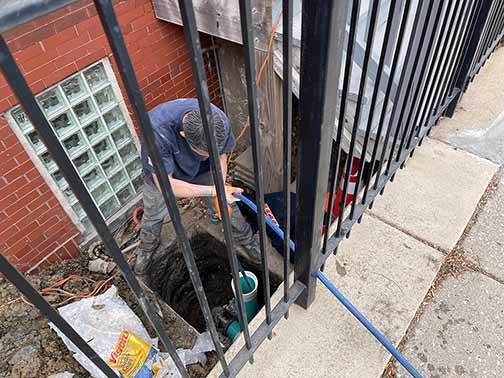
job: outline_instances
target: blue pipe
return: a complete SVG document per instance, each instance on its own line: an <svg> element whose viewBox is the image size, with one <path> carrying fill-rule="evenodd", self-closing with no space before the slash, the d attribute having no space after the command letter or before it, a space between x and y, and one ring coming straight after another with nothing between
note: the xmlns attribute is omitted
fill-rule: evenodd
<svg viewBox="0 0 504 378"><path fill-rule="evenodd" d="M322 272L318 271L312 274L319 279L336 297L345 307L350 312L358 319L361 323L396 359L414 378L422 378L422 376L410 363L392 344L384 335L380 333L364 315L360 313L346 297L344 297ZM235 193L234 196L238 198L252 210L257 213L257 206L245 196ZM284 239L284 232L272 221L267 217L265 217L266 222L280 238ZM289 242L290 247L294 252L295 246L294 242L291 239Z"/></svg>
<svg viewBox="0 0 504 378"><path fill-rule="evenodd" d="M330 292L334 294L339 301L344 305L346 309L352 313L361 323L399 362L414 378L422 378L422 376L409 362L390 342L387 338L378 331L346 298L337 289L322 272L318 271L312 274L319 279L327 288Z"/></svg>
<svg viewBox="0 0 504 378"><path fill-rule="evenodd" d="M281 228L274 223L269 217L265 216L265 220L267 225L282 239L284 239L284 233ZM246 197L241 194L237 193L234 193L234 196L244 203L246 205L252 210L256 213L258 212L257 207L255 203L254 203ZM290 249L293 251L295 250L295 245L294 243L291 239L289 242Z"/></svg>

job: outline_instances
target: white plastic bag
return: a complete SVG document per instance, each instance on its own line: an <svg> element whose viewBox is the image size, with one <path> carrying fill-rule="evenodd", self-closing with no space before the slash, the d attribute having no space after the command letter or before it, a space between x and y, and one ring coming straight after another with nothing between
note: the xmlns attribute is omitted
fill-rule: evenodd
<svg viewBox="0 0 504 378"><path fill-rule="evenodd" d="M66 371L65 372L53 374L47 377L48 378L73 378L74 376L74 374Z"/></svg>
<svg viewBox="0 0 504 378"><path fill-rule="evenodd" d="M106 362L122 330L128 330L157 348L157 338L151 339L141 321L129 307L124 300L117 295L117 288L113 286L104 293L98 296L84 299L64 306L58 309L62 316L98 354ZM106 377L70 340L51 323L50 327L56 331L70 351L74 353L74 357L90 374L94 378L106 378Z"/></svg>

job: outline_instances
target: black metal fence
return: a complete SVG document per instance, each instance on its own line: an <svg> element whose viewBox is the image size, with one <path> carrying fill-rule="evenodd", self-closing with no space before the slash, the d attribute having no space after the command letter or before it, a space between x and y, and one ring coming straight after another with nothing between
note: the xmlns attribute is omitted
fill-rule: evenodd
<svg viewBox="0 0 504 378"><path fill-rule="evenodd" d="M440 117L447 112L451 113L465 88L502 38L504 33L503 0L402 1L398 0L345 1L315 0L303 2L299 141L296 216L296 252L294 282L289 282L289 253L284 254L284 295L279 303L271 304L264 213L258 211L265 319L253 332L249 329L242 292L237 289L245 345L231 361L226 361L191 248L161 156L156 147L152 128L114 10L110 0L94 0L107 36L158 178L207 327L213 339L224 377L235 377L281 319L287 316L289 307L295 302L307 308L315 298L318 273L335 248L327 245L337 246L385 187ZM0 63L2 72L120 270L166 349L183 377L189 376L140 284L126 261L99 211L34 98L4 39L0 37ZM220 208L226 208L225 191L211 119L209 95L193 7L191 0L178 0L192 60L193 74L209 149L210 160ZM264 196L254 54L251 1L239 0L245 62L257 208L263 209ZM4 257L0 254L0 271L108 377L117 377L114 372ZM291 86L292 0L283 0L284 106L284 198L286 215L290 213L290 174L292 101ZM0 33L72 2L68 0L33 0L20 3L11 2L0 10ZM356 42L360 11L363 6L368 6L364 60L359 74L353 74L353 48ZM224 210L222 220L234 285L240 288L239 269L229 216ZM344 177L337 216L331 215L339 176ZM369 65L375 54L373 49L379 52L377 75L373 80L368 78ZM350 105L350 90L354 82L358 84L357 101ZM286 223L284 251L290 251L290 226ZM345 207L350 186L354 186L351 206ZM344 130L349 130L349 145L343 147ZM377 25L381 13L385 12L385 24ZM352 182L355 161L361 162ZM353 123L344 121L352 109ZM382 40L376 36L384 27ZM345 28L348 24L349 32L345 42ZM328 191L328 205L323 205Z"/></svg>

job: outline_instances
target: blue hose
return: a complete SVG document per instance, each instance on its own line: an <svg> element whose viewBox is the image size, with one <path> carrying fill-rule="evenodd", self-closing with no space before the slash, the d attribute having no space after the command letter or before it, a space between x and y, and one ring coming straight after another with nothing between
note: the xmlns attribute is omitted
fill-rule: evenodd
<svg viewBox="0 0 504 378"><path fill-rule="evenodd" d="M267 225L283 240L284 238L284 233L280 227L273 222L270 218L266 216L265 219ZM244 203L246 205L252 210L256 213L257 213L257 206L250 200L246 197L241 194L237 193L234 193L234 196ZM294 243L291 239L289 242L290 249L293 251L295 250L295 245Z"/></svg>
<svg viewBox="0 0 504 378"><path fill-rule="evenodd" d="M422 376L409 362L390 342L387 338L383 335L347 300L328 279L322 272L318 271L313 274L327 287L330 292L334 294L339 301L344 305L346 309L352 313L364 326L397 360L414 378L422 378Z"/></svg>
<svg viewBox="0 0 504 378"><path fill-rule="evenodd" d="M408 372L415 378L422 378L422 376L409 362L392 344L389 340L374 327L371 322L354 307L352 303L348 301L327 278L322 272L318 271L312 274L319 279L336 297L345 307L349 311L354 315L369 332L387 349ZM255 212L257 213L257 206L245 196L235 193L234 196L241 200L246 205ZM265 217L266 222L280 238L284 239L284 232L272 221L267 217ZM289 240L290 250L294 251L295 247L294 241Z"/></svg>

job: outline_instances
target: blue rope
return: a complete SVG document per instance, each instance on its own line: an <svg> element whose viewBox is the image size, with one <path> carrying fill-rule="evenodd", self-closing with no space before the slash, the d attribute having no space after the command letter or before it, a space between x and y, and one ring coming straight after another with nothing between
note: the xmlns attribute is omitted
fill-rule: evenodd
<svg viewBox="0 0 504 378"><path fill-rule="evenodd" d="M350 312L358 319L361 323L398 361L414 378L422 378L422 376L410 363L392 344L384 335L380 333L364 315L360 313L346 297L340 292L337 289L322 272L318 271L312 274L319 279L336 297L345 307ZM245 196L235 193L234 195L257 214L257 206ZM284 239L284 233L272 220L265 216L266 224L271 227L280 238ZM290 240L289 243L291 250L294 251L295 247L294 241Z"/></svg>
<svg viewBox="0 0 504 378"><path fill-rule="evenodd" d="M398 361L414 378L422 378L422 376L410 363L392 344L389 340L374 327L369 320L364 317L348 300L328 279L322 272L319 271L314 273L314 276L318 278L327 288L330 292L334 294L339 301L344 305L346 309L354 315L361 323Z"/></svg>

